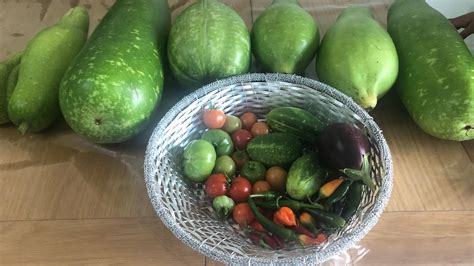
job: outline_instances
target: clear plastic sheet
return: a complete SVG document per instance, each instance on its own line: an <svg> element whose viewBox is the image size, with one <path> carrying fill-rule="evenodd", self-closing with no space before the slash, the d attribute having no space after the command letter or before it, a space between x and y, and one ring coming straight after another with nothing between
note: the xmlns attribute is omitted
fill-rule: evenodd
<svg viewBox="0 0 474 266"><path fill-rule="evenodd" d="M143 158L146 145L152 130L162 116L179 100L191 91L177 87L168 81L160 106L146 130L126 143L111 145L97 145L89 142L74 134L61 118L49 129L43 133L21 136L12 125L0 126L0 194L3 198L0 207L0 220L25 219L68 219L114 217L134 217L153 216L154 212L149 202L143 182ZM23 0L17 1L5 0L0 3L0 58L23 49L30 38L39 30L55 22L72 6L79 4L83 5L89 9L91 18L91 30L95 27L114 0L65 0ZM348 3L369 6L379 22L385 26L387 10L391 1L357 1L349 0L327 1L306 1L300 1L317 19L323 34L334 21L338 14ZM469 0L433 0L427 1L449 18L474 10L474 2ZM335 265L356 264L370 252L370 247L364 244L359 244L327 261L324 265ZM244 19L252 17L250 3L257 6L254 10L253 18L271 1L256 5L254 1L235 1L227 0L226 2L240 12ZM169 0L174 17L189 1ZM314 61L306 71L307 76L314 77ZM474 35L465 40L474 52ZM12 184L23 187L14 194L10 193Z"/></svg>

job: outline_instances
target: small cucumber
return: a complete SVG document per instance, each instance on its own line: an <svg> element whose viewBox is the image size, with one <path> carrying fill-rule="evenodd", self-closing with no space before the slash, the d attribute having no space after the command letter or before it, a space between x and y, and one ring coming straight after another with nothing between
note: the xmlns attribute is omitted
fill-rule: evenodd
<svg viewBox="0 0 474 266"><path fill-rule="evenodd" d="M284 133L271 133L266 135L258 136L251 140L247 146L247 152L252 159L260 162L268 166L281 166L286 167L302 155L302 145L299 140L291 135Z"/></svg>
<svg viewBox="0 0 474 266"><path fill-rule="evenodd" d="M89 19L87 10L81 7L75 7L67 12L58 23L39 32L29 43L22 58L19 72L18 81L11 96L8 106L8 113L9 117L13 123L19 126L19 130L21 134L40 131L50 126L55 120L59 114L58 93L60 81L67 68L84 44L87 38L89 23Z"/></svg>
<svg viewBox="0 0 474 266"><path fill-rule="evenodd" d="M291 166L289 170L287 179L286 184L286 188L287 192L291 198L298 200L302 200L306 199L316 193L317 193L320 187L322 178L326 176L327 172L326 172L325 168L320 165L317 155L315 153L311 153L302 156L295 161Z"/></svg>
<svg viewBox="0 0 474 266"><path fill-rule="evenodd" d="M274 109L270 111L266 118L268 124L273 130L281 132L287 133L296 137L303 141L311 142L315 142L320 131L324 128L324 124L317 118L309 112L305 110L299 108L293 107L280 107Z"/></svg>

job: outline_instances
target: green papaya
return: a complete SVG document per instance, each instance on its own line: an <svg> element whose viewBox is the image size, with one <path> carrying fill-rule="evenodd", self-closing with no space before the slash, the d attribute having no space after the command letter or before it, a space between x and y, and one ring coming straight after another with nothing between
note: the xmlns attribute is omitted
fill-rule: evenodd
<svg viewBox="0 0 474 266"><path fill-rule="evenodd" d="M168 44L168 54L170 67L173 74L181 84L195 87L219 79L248 72L251 58L250 39L249 32L243 20L234 10L217 0L200 0L187 8L177 17L171 29Z"/></svg>
<svg viewBox="0 0 474 266"><path fill-rule="evenodd" d="M162 94L164 78L163 70L165 47L170 24L170 14L167 0L117 0L101 21L78 56L71 65L64 77L61 86L59 95L61 110L67 123L78 134L91 141L98 143L116 143L126 141L144 129L160 100Z"/></svg>
<svg viewBox="0 0 474 266"><path fill-rule="evenodd" d="M388 15L388 31L394 40L400 59L400 71L396 86L399 96L413 119L426 133L439 138L458 141L474 139L474 58L465 43L451 23L440 13L421 0L398 0L390 7Z"/></svg>
<svg viewBox="0 0 474 266"><path fill-rule="evenodd" d="M398 73L398 59L395 47L389 35L373 18L368 8L362 7L347 7L339 16L336 21L323 38L316 62L316 69L319 80L330 85L351 97L365 109L372 109L377 105L377 100L381 97L391 88L395 81Z"/></svg>
<svg viewBox="0 0 474 266"><path fill-rule="evenodd" d="M21 59L23 52L20 52L13 54L0 63L0 125L10 122L7 111L8 103L8 96L9 78L11 74L15 68L17 69Z"/></svg>
<svg viewBox="0 0 474 266"><path fill-rule="evenodd" d="M89 17L86 9L81 7L76 7L69 10L56 24L41 31L29 42L21 60L17 83L9 100L8 107L8 113L9 117L13 123L19 126L18 130L23 134L27 132L35 132L40 131L50 126L55 120L59 114L58 93L60 81L69 65L83 46L86 40L89 26Z"/></svg>
<svg viewBox="0 0 474 266"><path fill-rule="evenodd" d="M301 73L311 61L314 57L320 40L319 30L317 24L311 15L300 6L297 0L274 0L272 4L263 12L257 18L252 28L252 34L251 36L253 53L258 61L266 71L285 73Z"/></svg>

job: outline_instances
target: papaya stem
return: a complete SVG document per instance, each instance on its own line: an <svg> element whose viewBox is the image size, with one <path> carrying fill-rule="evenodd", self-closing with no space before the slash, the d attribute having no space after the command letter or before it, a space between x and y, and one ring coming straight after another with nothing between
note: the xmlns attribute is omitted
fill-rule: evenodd
<svg viewBox="0 0 474 266"><path fill-rule="evenodd" d="M21 122L18 128L18 132L19 131L21 135L25 135L28 131L30 126L29 125L27 122Z"/></svg>

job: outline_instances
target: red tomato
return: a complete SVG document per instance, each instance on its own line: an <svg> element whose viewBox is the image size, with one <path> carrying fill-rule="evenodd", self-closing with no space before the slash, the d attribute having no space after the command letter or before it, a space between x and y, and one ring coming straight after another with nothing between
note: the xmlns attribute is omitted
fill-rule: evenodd
<svg viewBox="0 0 474 266"><path fill-rule="evenodd" d="M240 118L241 122L242 120L242 125L244 129L250 130L254 123L255 124L257 121L257 116L253 113L249 112L245 112Z"/></svg>
<svg viewBox="0 0 474 266"><path fill-rule="evenodd" d="M252 186L250 182L245 178L240 176L238 176L232 180L231 186L229 190L229 197L233 199L236 202L245 202L250 194L251 194Z"/></svg>
<svg viewBox="0 0 474 266"><path fill-rule="evenodd" d="M254 183L252 190L252 194L258 194L270 191L271 189L271 188L270 184L266 181L260 180L262 181L256 181L258 182Z"/></svg>
<svg viewBox="0 0 474 266"><path fill-rule="evenodd" d="M214 174L208 177L208 178L205 183L205 189L206 193L210 198L214 198L218 196L225 195L227 191L227 179L225 175L223 174L217 173L219 174Z"/></svg>
<svg viewBox="0 0 474 266"><path fill-rule="evenodd" d="M244 150L246 147L248 143L252 138L252 134L247 130L243 129L240 129L238 130L232 134L232 139L236 148L240 150Z"/></svg>
<svg viewBox="0 0 474 266"><path fill-rule="evenodd" d="M239 203L234 207L233 212L233 218L236 223L242 226L244 226L248 225L254 221L254 215L251 209L248 204L249 203Z"/></svg>
<svg viewBox="0 0 474 266"><path fill-rule="evenodd" d="M254 124L253 125L251 128L251 134L255 137L257 136L269 134L269 129L266 123L264 122L258 122Z"/></svg>
<svg viewBox="0 0 474 266"><path fill-rule="evenodd" d="M215 129L222 128L224 125L226 118L225 112L221 110L211 109L206 109L204 112L203 119L204 123L208 128Z"/></svg>

